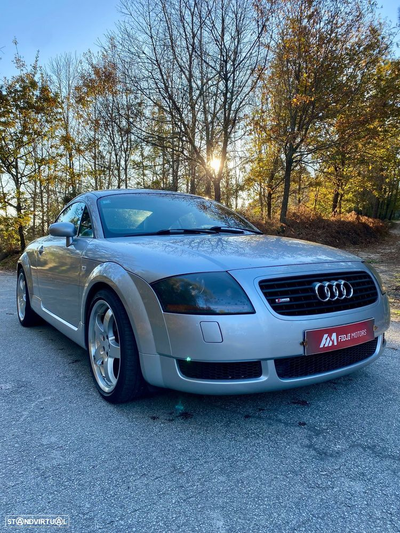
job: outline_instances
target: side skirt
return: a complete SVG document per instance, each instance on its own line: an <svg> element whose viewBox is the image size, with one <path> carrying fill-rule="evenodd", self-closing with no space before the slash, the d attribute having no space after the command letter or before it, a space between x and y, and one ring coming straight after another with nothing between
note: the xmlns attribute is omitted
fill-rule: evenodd
<svg viewBox="0 0 400 533"><path fill-rule="evenodd" d="M40 316L47 322L73 341L83 348L86 348L85 339L85 334L84 325L80 322L77 328L49 311L43 307L41 299L36 296L34 296L31 303L32 307L36 313Z"/></svg>

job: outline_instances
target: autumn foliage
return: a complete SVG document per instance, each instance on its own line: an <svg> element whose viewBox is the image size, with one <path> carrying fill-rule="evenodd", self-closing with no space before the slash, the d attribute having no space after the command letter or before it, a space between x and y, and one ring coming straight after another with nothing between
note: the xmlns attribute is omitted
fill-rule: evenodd
<svg viewBox="0 0 400 533"><path fill-rule="evenodd" d="M266 234L271 235L279 235L285 237L302 239L335 247L344 247L352 245L367 245L379 240L384 239L388 233L389 226L386 222L357 214L353 212L336 217L327 218L304 207L289 211L286 224L279 223L279 220L271 220L263 221L249 213L244 214L257 227Z"/></svg>
<svg viewBox="0 0 400 533"><path fill-rule="evenodd" d="M344 233L350 241L365 242L384 233L385 226L366 217L388 221L400 215L400 60L394 55L393 30L379 18L373 0L120 0L121 19L117 29L107 35L98 54L89 52L80 57L69 54L53 58L47 65L26 65L17 49L15 59L18 74L0 82L0 248L24 247L26 242L44 233L64 204L78 194L91 189L126 188L156 188L210 196L234 209L243 210L266 230L341 246Z"/></svg>

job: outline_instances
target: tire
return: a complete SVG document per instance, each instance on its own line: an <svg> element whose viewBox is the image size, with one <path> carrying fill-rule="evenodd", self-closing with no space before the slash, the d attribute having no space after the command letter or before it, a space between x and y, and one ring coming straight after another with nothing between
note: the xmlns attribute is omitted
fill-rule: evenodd
<svg viewBox="0 0 400 533"><path fill-rule="evenodd" d="M87 341L90 366L97 389L103 398L110 403L121 403L128 402L143 396L146 390L146 383L142 375L138 351L131 325L125 309L119 298L112 290L104 289L97 293L91 303L88 320L87 333Z"/></svg>
<svg viewBox="0 0 400 533"><path fill-rule="evenodd" d="M18 271L16 294L17 311L18 317L20 324L24 327L30 327L35 326L41 323L41 318L35 313L31 307L30 300L26 278L24 271L21 267Z"/></svg>

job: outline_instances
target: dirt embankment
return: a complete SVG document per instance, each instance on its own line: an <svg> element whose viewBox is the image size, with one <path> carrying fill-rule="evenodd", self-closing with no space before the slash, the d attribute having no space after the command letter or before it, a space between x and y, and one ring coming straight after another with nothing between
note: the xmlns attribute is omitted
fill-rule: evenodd
<svg viewBox="0 0 400 533"><path fill-rule="evenodd" d="M358 245L369 246L371 243L380 242L387 236L389 228L387 223L379 220L359 215L354 212L335 217L324 218L319 214L305 208L299 208L299 209L289 212L286 224L281 224L277 219L264 221L254 218L250 215L246 217L264 233L270 235L278 235L286 237L300 239L340 248L344 248L351 245L358 246Z"/></svg>
<svg viewBox="0 0 400 533"><path fill-rule="evenodd" d="M348 246L346 250L357 255L372 264L380 274L387 290L391 306L392 321L400 322L400 221L394 222L389 235L383 240L370 245Z"/></svg>

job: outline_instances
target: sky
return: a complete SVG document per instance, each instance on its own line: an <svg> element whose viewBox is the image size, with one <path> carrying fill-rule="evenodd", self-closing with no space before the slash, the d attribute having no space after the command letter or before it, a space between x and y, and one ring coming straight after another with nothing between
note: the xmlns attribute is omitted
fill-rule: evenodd
<svg viewBox="0 0 400 533"><path fill-rule="evenodd" d="M51 57L68 52L81 54L89 49L95 51L99 49L96 43L109 30L114 29L116 21L121 17L117 9L118 0L0 0L0 79L4 76L8 77L17 73L12 62L15 52L15 48L12 42L16 37L20 54L29 65L34 61L36 53L39 49L39 62L42 66L47 63Z"/></svg>
<svg viewBox="0 0 400 533"><path fill-rule="evenodd" d="M80 54L90 49L94 51L98 50L97 42L102 39L106 32L115 28L115 24L121 16L118 10L119 0L0 0L0 80L4 76L9 77L17 73L12 61L15 53L15 48L12 43L13 39L17 38L19 53L29 65L33 62L39 50L39 64L44 65L54 56L68 52ZM393 24L397 23L400 0L377 0L379 12ZM400 48L396 54L400 55Z"/></svg>

